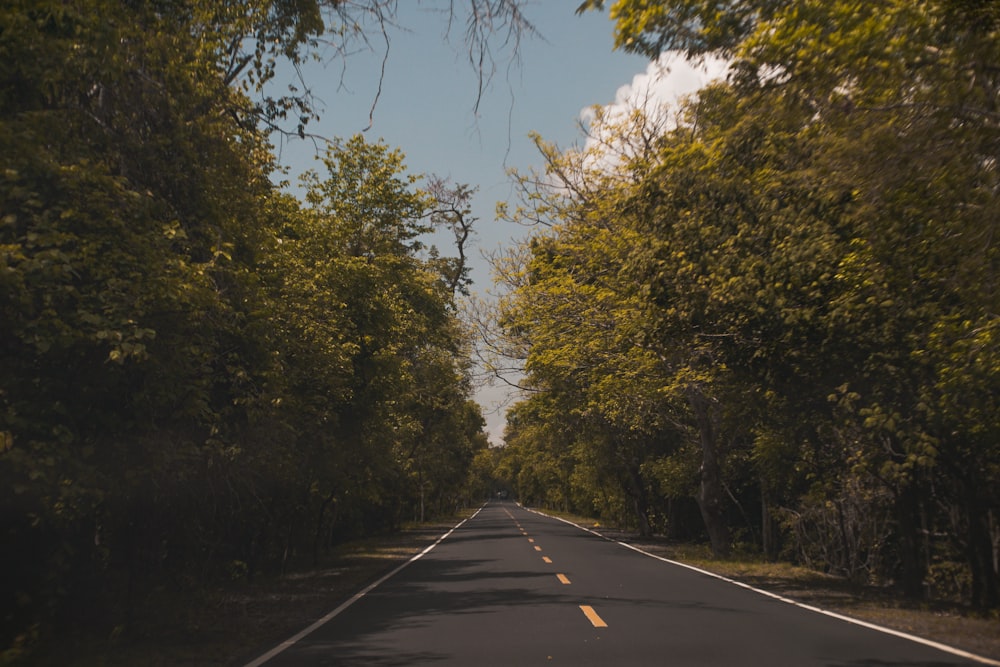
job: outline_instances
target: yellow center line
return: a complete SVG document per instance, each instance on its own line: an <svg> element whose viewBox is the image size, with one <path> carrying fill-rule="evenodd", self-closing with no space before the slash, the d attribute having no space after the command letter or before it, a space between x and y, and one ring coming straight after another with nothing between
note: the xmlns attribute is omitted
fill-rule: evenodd
<svg viewBox="0 0 1000 667"><path fill-rule="evenodd" d="M537 551L541 551L542 549L541 547L536 545L534 548Z"/></svg>
<svg viewBox="0 0 1000 667"><path fill-rule="evenodd" d="M562 584L567 585L571 583L569 579L564 574L560 573L556 575L559 580Z"/></svg>
<svg viewBox="0 0 1000 667"><path fill-rule="evenodd" d="M580 605L580 608L594 627L608 627L606 623L594 610L591 606L585 605Z"/></svg>
<svg viewBox="0 0 1000 667"><path fill-rule="evenodd" d="M529 543L534 543L534 539L530 538L528 538Z"/></svg>
<svg viewBox="0 0 1000 667"><path fill-rule="evenodd" d="M552 562L552 561L549 557L545 556L543 556L543 561L546 563L551 564Z"/></svg>

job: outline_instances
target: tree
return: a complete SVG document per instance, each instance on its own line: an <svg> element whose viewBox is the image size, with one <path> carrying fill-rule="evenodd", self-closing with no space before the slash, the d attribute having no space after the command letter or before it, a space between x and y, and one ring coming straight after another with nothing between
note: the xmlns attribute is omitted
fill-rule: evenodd
<svg viewBox="0 0 1000 667"><path fill-rule="evenodd" d="M336 178L316 182L316 199L306 208L275 191L271 130L301 134L315 109L307 89L273 97L267 85L281 59L297 65L328 38L338 49L366 36L374 16L379 35L394 15L395 3L264 0L233 4L198 0L178 3L81 1L77 2L12 2L0 10L0 146L6 159L0 183L0 525L10 566L1 578L4 647L42 643L56 619L72 618L85 605L91 622L131 628L145 595L170 575L193 581L284 566L300 548L332 525L388 525L407 493L404 466L392 457L400 414L388 397L393 390L409 391L421 380L411 369L427 347L430 361L462 346L452 298L464 281L461 263L419 260L417 237L428 225L433 199L398 174L401 156L357 140L335 150ZM504 26L516 34L527 25L515 0L471 2L470 43L483 45L491 27ZM475 421L462 386L449 393L450 432L462 431L462 447L475 448ZM356 493L345 512L330 508L332 490ZM442 377L459 381L467 371L459 360ZM446 483L464 473L464 452Z"/></svg>
<svg viewBox="0 0 1000 667"><path fill-rule="evenodd" d="M281 238L280 299L295 306L287 316L294 327L288 338L307 340L303 357L288 360L307 382L315 382L316 368L342 368L339 398L333 387L304 387L303 394L329 406L330 416L309 415L303 422L316 424L319 450L315 471L311 485L320 498L317 522L325 522L330 504L339 503L343 512L348 497L362 500L367 507L385 507L383 520L397 521L401 506L413 499L419 506L416 516L422 519L429 495L439 508L445 495L455 495L466 474L481 423L469 412L466 355L462 332L455 320L452 286L456 284L453 266L436 256L425 258L419 236L430 230L438 204L429 193L414 187L419 177L405 173L401 152L356 136L332 148L324 160L326 174L308 173L304 178L309 206L299 223L286 229ZM326 359L313 356L325 346L336 354Z"/></svg>
<svg viewBox="0 0 1000 667"><path fill-rule="evenodd" d="M666 372L662 359L643 345L637 323L640 317L641 293L623 274L630 250L644 242L631 228L617 223L634 173L621 180L621 174L603 168L592 151L564 155L539 140L539 148L547 158L546 177L525 176L520 179L526 205L512 213L516 220L540 222L547 227L510 256L524 263L506 274L515 277L510 296L501 303L500 321L510 340L523 340L528 352L524 363L531 389L553 395L552 401L563 406L563 412L547 412L545 416L573 438L573 466L591 471L573 478L577 483L589 478L602 492L584 488L563 494L567 502L572 496L589 497L586 506L611 487L644 535L651 531L650 481L643 469L666 445L664 433L671 427L667 400L658 383Z"/></svg>
<svg viewBox="0 0 1000 667"><path fill-rule="evenodd" d="M700 295L699 318L679 321L712 327L715 366L724 363L777 403L824 416L825 427L808 437L826 474L839 469L842 480L859 471L891 493L896 564L886 567L908 593L919 596L929 564L948 549L923 542L921 524L947 520L930 509L932 496L967 517L952 527L955 544L964 552L973 581L971 598L976 604L996 605L997 572L988 566L984 512L997 501L967 489L968 478L980 489L993 487L978 475L993 468L996 451L969 433L994 430L991 419L969 413L946 428L927 400L975 338L975 367L992 357L988 334L996 307L991 213L996 205L995 118L996 13L990 4L945 2L898 3L861 9L849 3L686 2L639 3L623 0L612 7L621 47L652 54L669 45L694 56L710 53L734 58L730 84L702 94L684 131L665 136L664 171L643 199L660 207L647 228L669 243L646 260L655 300L672 307ZM682 330L661 328L657 336L672 346ZM979 382L987 393L992 380L960 363ZM698 225L687 239L678 235L687 219ZM788 425L770 424L762 432L788 431ZM938 346L947 339L958 357ZM833 401L824 410L822 392ZM602 6L588 1L580 9Z"/></svg>

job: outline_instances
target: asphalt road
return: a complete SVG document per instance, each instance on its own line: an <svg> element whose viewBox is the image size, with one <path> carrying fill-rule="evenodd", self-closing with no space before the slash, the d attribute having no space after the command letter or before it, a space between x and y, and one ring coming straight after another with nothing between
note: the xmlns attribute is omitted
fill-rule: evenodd
<svg viewBox="0 0 1000 667"><path fill-rule="evenodd" d="M591 665L905 667L947 667L982 663L802 608L645 555L558 520L538 515L510 503L490 503L433 548L307 633L290 639L264 659L249 665L286 666L352 665L394 666L425 665Z"/></svg>

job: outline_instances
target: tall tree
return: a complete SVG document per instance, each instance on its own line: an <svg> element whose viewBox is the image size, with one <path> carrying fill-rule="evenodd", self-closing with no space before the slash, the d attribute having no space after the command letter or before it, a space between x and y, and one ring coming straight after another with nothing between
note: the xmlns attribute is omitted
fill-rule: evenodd
<svg viewBox="0 0 1000 667"><path fill-rule="evenodd" d="M306 209L275 191L271 129L300 135L317 109L304 88L272 96L268 84L282 60L297 65L326 40L345 53L352 41L383 34L395 16L395 2L252 1L236 3L195 0L180 2L7 2L0 11L0 144L5 162L0 181L0 526L8 559L0 590L5 617L0 645L24 645L84 600L108 610L126 609L122 618L86 617L129 626L129 612L166 572L184 572L192 578L255 570L289 558L319 514L327 496L311 484L314 469L366 490L366 473L376 474L372 503L353 506L389 524L383 507L406 495L402 467L391 456L391 445L344 447L355 402L370 431L391 432L396 415L377 376L381 368L416 385L408 367L422 344L439 352L460 347L450 289L462 287L462 271L451 263L448 275L416 259L416 235L426 226L431 198L394 176L400 161L388 151L352 143L341 154L342 179L328 193L340 202ZM519 32L527 26L516 0L471 1L470 44L481 46L494 27ZM448 407L473 429L464 388L457 388ZM345 227L322 231L317 220L343 209ZM405 220L394 226L378 216L394 207ZM328 246L340 259L328 273L323 263ZM295 234L315 234L314 245L289 243ZM448 378L461 379L465 370L457 362ZM372 299L367 306L351 296L354 289Z"/></svg>
<svg viewBox="0 0 1000 667"><path fill-rule="evenodd" d="M791 407L805 399L822 414L821 392L805 390L795 378L806 377L838 402L827 435L810 436L842 471L863 471L891 492L897 575L905 591L920 595L931 550L920 536L932 493L964 516L952 533L970 568L974 603L997 605L997 571L987 563L988 515L997 498L968 489L992 488L979 473L994 470L997 451L970 433L994 431L994 420L973 412L945 427L932 405L941 405L941 377L952 377L951 364L972 352L976 368L987 368L996 352L989 343L996 306L994 220L997 81L995 77L997 14L991 4L933 1L860 8L850 3L762 2L704 3L684 0L650 3L621 0L612 7L620 47L654 55L663 47L681 48L690 56L712 53L734 58L730 85L702 95L689 128L666 139L665 176L647 198L667 205L653 229L658 237L674 238L678 221L697 220L697 235L676 245L687 257L653 256L662 303L689 302L687 261L701 277L705 322L716 329L727 366L751 371L752 382ZM969 372L983 383L979 392L990 393L993 376ZM603 5L588 1L581 10Z"/></svg>

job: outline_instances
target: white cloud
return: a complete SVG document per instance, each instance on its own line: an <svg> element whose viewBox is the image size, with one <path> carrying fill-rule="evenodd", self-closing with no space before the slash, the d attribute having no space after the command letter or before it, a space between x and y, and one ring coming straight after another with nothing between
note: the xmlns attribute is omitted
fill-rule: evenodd
<svg viewBox="0 0 1000 667"><path fill-rule="evenodd" d="M674 119L681 99L695 93L710 82L725 77L730 62L714 58L706 58L696 65L689 62L676 52L665 52L655 61L650 63L646 71L635 75L631 83L619 88L614 102L596 107L589 107L580 112L580 120L589 133L584 149L594 149L602 146L603 162L618 163L621 152L629 153L628 148L621 143L622 124L629 122L637 110L642 111L645 117L645 128L657 128L661 131L672 129L675 124Z"/></svg>

